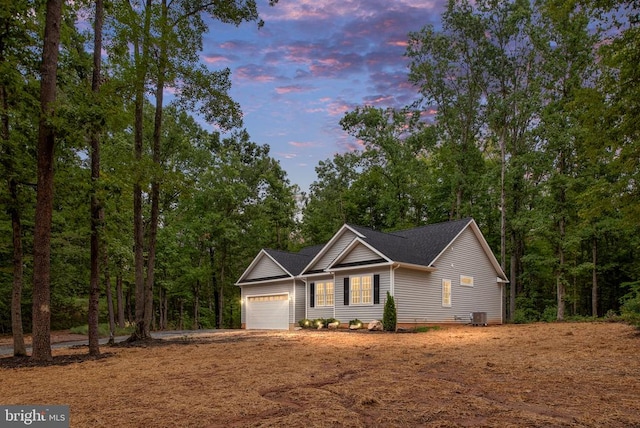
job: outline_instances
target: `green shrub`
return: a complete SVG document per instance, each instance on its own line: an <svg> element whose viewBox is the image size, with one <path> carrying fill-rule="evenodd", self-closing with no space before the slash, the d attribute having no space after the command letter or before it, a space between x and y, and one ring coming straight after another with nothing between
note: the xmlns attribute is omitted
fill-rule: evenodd
<svg viewBox="0 0 640 428"><path fill-rule="evenodd" d="M306 329L310 328L314 328L313 325L313 321L309 319L305 318L298 321L298 325L303 328Z"/></svg>
<svg viewBox="0 0 640 428"><path fill-rule="evenodd" d="M519 308L515 310L513 322L517 324L522 324L536 322L540 319L540 315L538 312L533 309L529 308Z"/></svg>
<svg viewBox="0 0 640 428"><path fill-rule="evenodd" d="M355 318L357 319L350 320L349 323L349 327L351 327L353 325L358 326L356 327L361 328L363 327L363 323L359 319Z"/></svg>
<svg viewBox="0 0 640 428"><path fill-rule="evenodd" d="M393 296L390 295L389 291L387 291L386 301L384 308L382 324L385 331L395 331L397 323L397 316L395 302Z"/></svg>
<svg viewBox="0 0 640 428"><path fill-rule="evenodd" d="M557 307L555 306L546 306L541 316L541 321L548 322L553 322L557 320Z"/></svg>

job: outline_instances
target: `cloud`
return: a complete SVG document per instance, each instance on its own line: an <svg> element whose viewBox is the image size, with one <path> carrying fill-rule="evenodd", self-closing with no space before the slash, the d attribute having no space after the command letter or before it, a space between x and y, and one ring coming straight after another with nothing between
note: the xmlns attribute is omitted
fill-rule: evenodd
<svg viewBox="0 0 640 428"><path fill-rule="evenodd" d="M280 95L292 93L302 93L311 91L315 88L309 85L288 85L286 86L280 86L275 88L275 92Z"/></svg>
<svg viewBox="0 0 640 428"><path fill-rule="evenodd" d="M219 55L205 55L202 57L203 61L209 64L215 64L223 62L230 62L231 60L225 56Z"/></svg>
<svg viewBox="0 0 640 428"><path fill-rule="evenodd" d="M276 80L277 70L271 67L266 67L255 64L248 64L236 68L233 73L233 76L239 79L245 80L249 80L253 82L271 82Z"/></svg>
<svg viewBox="0 0 640 428"><path fill-rule="evenodd" d="M305 142L291 141L290 140L289 145L299 148L308 148L316 146L316 143L312 142Z"/></svg>

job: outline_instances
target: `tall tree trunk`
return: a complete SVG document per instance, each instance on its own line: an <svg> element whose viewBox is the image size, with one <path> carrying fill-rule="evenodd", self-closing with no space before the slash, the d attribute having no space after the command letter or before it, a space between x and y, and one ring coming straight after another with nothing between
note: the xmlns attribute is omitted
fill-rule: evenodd
<svg viewBox="0 0 640 428"><path fill-rule="evenodd" d="M592 271L592 316L597 318L598 314L598 293L597 270L597 240L595 235L592 240L592 262L593 266Z"/></svg>
<svg viewBox="0 0 640 428"><path fill-rule="evenodd" d="M109 344L115 344L115 330L116 330L114 309L113 302L113 298L111 280L109 267L108 262L108 253L104 247L102 253L102 262L104 270L105 290L106 297L107 301L108 315L109 329L110 335L109 340ZM103 221L104 210L102 210L101 215Z"/></svg>
<svg viewBox="0 0 640 428"><path fill-rule="evenodd" d="M17 183L12 177L9 181L10 194L12 206L11 213L13 244L13 279L11 312L12 318L13 352L13 356L27 356L23 333L21 304L23 283L23 258L22 231L19 204L17 193Z"/></svg>
<svg viewBox="0 0 640 428"><path fill-rule="evenodd" d="M125 328L125 313L124 309L125 305L125 301L123 291L123 282L122 273L118 273L116 276L117 315L118 323L118 328Z"/></svg>
<svg viewBox="0 0 640 428"><path fill-rule="evenodd" d="M565 283L564 272L565 268L564 266L565 262L564 247L565 225L565 220L563 216L559 222L560 241L558 247L558 263L559 261L558 271L556 277L557 310L557 320L560 321L564 320L565 306Z"/></svg>
<svg viewBox="0 0 640 428"><path fill-rule="evenodd" d="M159 215L160 184L159 169L158 167L151 183L151 207L149 231L147 270L145 289L145 315L144 319L145 325L150 325L153 311L153 286L154 282L156 249ZM163 105L163 96L165 80L164 78L166 67L166 44L161 41L159 60L158 75L155 94L156 98L152 149L153 164L159 166L161 162L160 158ZM164 32L167 11L166 0L162 0L162 19L161 27Z"/></svg>
<svg viewBox="0 0 640 428"><path fill-rule="evenodd" d="M14 356L26 356L26 349L24 339L22 321L22 312L21 307L23 283L23 256L22 233L20 209L18 194L18 183L15 176L13 157L13 151L10 145L10 136L8 94L5 86L3 84L0 88L0 94L2 110L0 113L1 118L0 122L1 124L0 135L6 146L6 153L8 178L7 182L9 191L10 202L9 209L12 227L13 259L12 301L11 306L11 315ZM3 60L3 54L4 48L0 48L0 60Z"/></svg>
<svg viewBox="0 0 640 428"><path fill-rule="evenodd" d="M200 288L200 282L196 280L196 284L194 287L194 310L193 323L192 328L196 331L199 327L199 302L200 292L199 294Z"/></svg>
<svg viewBox="0 0 640 428"><path fill-rule="evenodd" d="M142 198L142 186L141 177L137 179L133 186L134 243L135 285L135 330L129 339L131 341L150 339L150 329L151 313L147 310L151 304L147 302L148 294L147 286L144 275L144 232ZM147 76L150 38L152 0L146 0L144 26L142 30L142 47L141 45L140 35L136 35L134 42L134 52L136 71L136 87L134 107L135 111L134 134L134 157L140 167L143 151L143 138L144 105L145 99L144 95Z"/></svg>
<svg viewBox="0 0 640 428"><path fill-rule="evenodd" d="M514 321L516 306L517 288L518 282L517 278L518 274L518 262L515 231L511 231L511 244L512 248L510 260L510 281L509 310L509 320Z"/></svg>
<svg viewBox="0 0 640 428"><path fill-rule="evenodd" d="M100 272L100 245L102 222L103 218L102 207L98 194L99 190L100 166L100 141L98 129L91 129L91 199L90 203L91 221L90 254L90 284L88 316L88 331L89 355L100 355L98 330L99 318ZM104 6L102 0L96 0L95 7L94 41L92 87L92 91L96 99L100 90L102 43L102 33Z"/></svg>
<svg viewBox="0 0 640 428"><path fill-rule="evenodd" d="M33 345L32 360L37 361L52 361L50 334L50 321L51 317L50 302L50 250L54 184L54 162L55 132L51 119L56 98L56 82L62 11L62 0L47 0L43 53L41 68L41 87L40 100L41 108L38 134L37 193L34 237L33 284L33 307L32 311L33 323Z"/></svg>
<svg viewBox="0 0 640 428"><path fill-rule="evenodd" d="M163 316L164 322L163 329L166 330L168 329L168 299L166 290L164 291L162 300Z"/></svg>

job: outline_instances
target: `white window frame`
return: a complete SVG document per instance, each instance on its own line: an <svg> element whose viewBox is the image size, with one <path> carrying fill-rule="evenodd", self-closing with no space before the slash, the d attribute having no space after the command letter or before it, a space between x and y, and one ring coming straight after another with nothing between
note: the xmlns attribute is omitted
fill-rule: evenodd
<svg viewBox="0 0 640 428"><path fill-rule="evenodd" d="M465 287L469 287L473 288L474 286L474 277L472 276L464 275L460 275L460 285Z"/></svg>
<svg viewBox="0 0 640 428"><path fill-rule="evenodd" d="M361 306L369 306L373 305L373 275L359 275L357 276L351 276L349 282L349 295L350 305ZM368 286L366 289L363 287L366 283ZM368 297L366 301L364 300L365 296Z"/></svg>
<svg viewBox="0 0 640 428"><path fill-rule="evenodd" d="M326 282L320 282L315 284L315 300L316 298L315 306L320 307L330 307L334 306L334 300L335 302L334 293L334 284L331 280Z"/></svg>
<svg viewBox="0 0 640 428"><path fill-rule="evenodd" d="M452 306L452 295L451 280L449 279L444 279L443 277L442 282L442 307L446 307L448 308Z"/></svg>

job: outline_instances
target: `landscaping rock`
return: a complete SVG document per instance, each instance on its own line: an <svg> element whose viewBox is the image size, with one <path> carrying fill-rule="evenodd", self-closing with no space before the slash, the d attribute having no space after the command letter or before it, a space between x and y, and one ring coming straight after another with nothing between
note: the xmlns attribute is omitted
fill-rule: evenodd
<svg viewBox="0 0 640 428"><path fill-rule="evenodd" d="M329 323L328 326L329 329L336 329L338 328L340 323L338 322L331 322L333 323Z"/></svg>
<svg viewBox="0 0 640 428"><path fill-rule="evenodd" d="M368 330L371 331L383 331L383 325L381 321L377 320L372 320L368 325Z"/></svg>

